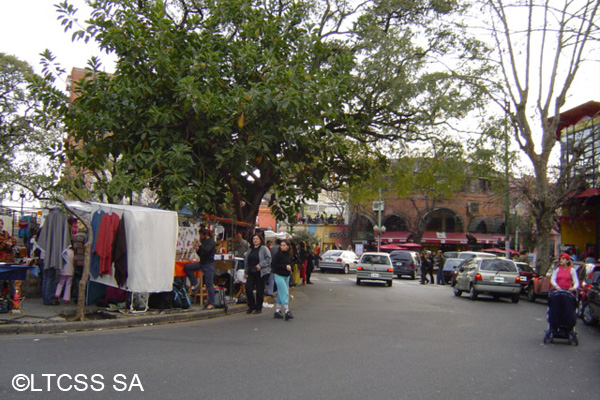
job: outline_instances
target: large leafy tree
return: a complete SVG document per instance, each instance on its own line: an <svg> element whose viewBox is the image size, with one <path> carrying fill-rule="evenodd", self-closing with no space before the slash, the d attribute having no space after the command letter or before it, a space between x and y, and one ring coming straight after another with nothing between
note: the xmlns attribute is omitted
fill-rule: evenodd
<svg viewBox="0 0 600 400"><path fill-rule="evenodd" d="M585 62L592 62L593 54L597 52L600 35L600 3L595 0L582 0L555 2L531 0L524 1L486 0L479 3L487 13L487 18L481 18L480 8L477 16L478 21L486 21L484 27L476 22L471 25L479 28L481 37L487 35L496 47L491 59L498 65L498 80L491 82L491 97L508 118L512 139L526 157L534 178L521 188L521 194L527 199L535 222L538 267L543 274L550 265L549 258L551 253L549 237L556 211L562 204L567 193L576 190L581 182L567 179L583 153L582 147L589 138L584 138L573 147L573 157L557 171L556 164L552 158L557 141L557 130L560 120L559 116L572 90L573 83Z"/></svg>
<svg viewBox="0 0 600 400"><path fill-rule="evenodd" d="M475 41L461 40L443 22L444 16L457 10L455 1L364 1L253 1L249 0L107 1L89 1L95 11L82 29L76 29L76 10L65 1L59 7L64 25L75 28L74 37L97 41L102 49L117 56L116 70L111 75L101 72L99 61L90 62L90 73L79 85L73 107L65 105L62 98L46 97L46 103L61 111L73 139L69 154L72 169L95 174L94 190L114 200L147 187L155 191L163 205L177 208L185 204L250 222L255 220L262 197L271 192L271 206L279 216L292 215L306 198L315 198L321 189L332 189L365 177L383 158L375 143L381 140L418 140L449 119L459 116L475 105L478 97L457 79L456 70L467 69L468 53L479 49ZM431 68L436 57L458 47L462 43L452 72Z"/></svg>
<svg viewBox="0 0 600 400"><path fill-rule="evenodd" d="M27 63L11 55L0 53L0 192L25 189L37 198L49 196L48 188L53 187L60 172L61 166L53 155L61 151L61 131L57 128L56 121L49 115L42 118L41 104L29 89L30 83L39 78Z"/></svg>

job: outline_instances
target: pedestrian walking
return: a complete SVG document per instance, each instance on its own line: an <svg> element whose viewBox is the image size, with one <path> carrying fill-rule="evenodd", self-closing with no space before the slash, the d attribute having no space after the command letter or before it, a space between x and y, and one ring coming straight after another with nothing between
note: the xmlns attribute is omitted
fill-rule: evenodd
<svg viewBox="0 0 600 400"><path fill-rule="evenodd" d="M423 284L430 283L429 279L427 277L428 272L430 268L431 264L428 257L427 256L427 251L423 251L422 253L421 262L421 279L420 283Z"/></svg>
<svg viewBox="0 0 600 400"><path fill-rule="evenodd" d="M258 234L253 234L251 248L244 254L244 267L246 282L246 292L248 304L247 314L253 313L258 314L262 313L266 277L270 274L271 260L271 254L269 250L264 244L263 237ZM253 294L256 289L256 296Z"/></svg>
<svg viewBox="0 0 600 400"><path fill-rule="evenodd" d="M443 274L443 268L445 261L442 250L438 250L434 258L434 262L436 269L437 267L437 272L436 276L438 285L445 285L445 282Z"/></svg>
<svg viewBox="0 0 600 400"><path fill-rule="evenodd" d="M283 319L287 321L293 319L294 317L289 309L289 282L292 270L292 259L293 257L291 247L287 239L280 242L279 250L274 256L272 263L272 271L277 289L277 293L274 317L276 319Z"/></svg>

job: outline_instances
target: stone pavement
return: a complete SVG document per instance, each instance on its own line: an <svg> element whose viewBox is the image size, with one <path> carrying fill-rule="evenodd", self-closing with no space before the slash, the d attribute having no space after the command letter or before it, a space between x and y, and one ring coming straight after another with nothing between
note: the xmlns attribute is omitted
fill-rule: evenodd
<svg viewBox="0 0 600 400"><path fill-rule="evenodd" d="M133 313L125 310L120 311L94 306L86 306L86 319L82 321L73 321L76 314L76 304L49 306L43 305L41 298L25 298L20 306L21 312L0 314L0 334L43 333L55 333L120 328L182 322L225 316L225 310L221 308L210 310L202 310L201 305L195 304L186 310L176 308L164 310L151 310ZM230 304L227 314L241 313L247 309L247 304Z"/></svg>

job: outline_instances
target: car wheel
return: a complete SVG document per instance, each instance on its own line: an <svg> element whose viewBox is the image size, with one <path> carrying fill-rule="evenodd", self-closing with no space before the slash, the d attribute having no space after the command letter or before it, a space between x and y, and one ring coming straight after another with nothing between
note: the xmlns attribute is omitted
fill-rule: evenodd
<svg viewBox="0 0 600 400"><path fill-rule="evenodd" d="M458 289L455 287L453 290L453 292L456 297L460 297L462 295L462 291Z"/></svg>
<svg viewBox="0 0 600 400"><path fill-rule="evenodd" d="M345 274L349 274L349 265L345 265L343 269L343 273Z"/></svg>
<svg viewBox="0 0 600 400"><path fill-rule="evenodd" d="M387 280L387 285L388 287L392 287L393 283L392 279L391 281L390 279L388 282Z"/></svg>
<svg viewBox="0 0 600 400"><path fill-rule="evenodd" d="M518 294L513 294L511 297L511 302L516 304L517 303L519 302L520 298L520 294L516 293Z"/></svg>
<svg viewBox="0 0 600 400"><path fill-rule="evenodd" d="M471 285L471 289L469 294L469 298L474 301L477 300L479 294L477 290L472 286Z"/></svg>
<svg viewBox="0 0 600 400"><path fill-rule="evenodd" d="M325 273L326 271L326 269L321 267L320 270L321 273Z"/></svg>
<svg viewBox="0 0 600 400"><path fill-rule="evenodd" d="M361 284L361 280L359 279L356 280L356 285L360 285Z"/></svg>
<svg viewBox="0 0 600 400"><path fill-rule="evenodd" d="M590 309L589 303L586 302L583 306L582 315L583 313L583 320L586 325L588 325L592 326L597 324L598 320L597 319L593 317L591 307Z"/></svg>
<svg viewBox="0 0 600 400"><path fill-rule="evenodd" d="M532 303L536 301L536 297L533 286L531 284L528 288L527 293L527 300Z"/></svg>

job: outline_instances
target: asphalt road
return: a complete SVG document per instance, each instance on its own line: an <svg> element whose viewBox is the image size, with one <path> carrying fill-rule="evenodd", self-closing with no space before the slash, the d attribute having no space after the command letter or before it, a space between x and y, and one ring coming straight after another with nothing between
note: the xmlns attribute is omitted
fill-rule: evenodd
<svg viewBox="0 0 600 400"><path fill-rule="evenodd" d="M353 275L315 274L315 284L294 290L292 309L297 318L291 321L274 320L268 308L262 315L240 314L198 322L117 330L46 335L24 335L0 337L0 395L2 399L115 398L140 399L439 399L596 399L600 388L600 328L578 323L580 345L542 344L546 307L543 303L530 304L523 299L519 304L483 297L476 301L454 297L448 286L419 285L417 281L395 280L392 289L378 284L355 285Z"/></svg>

